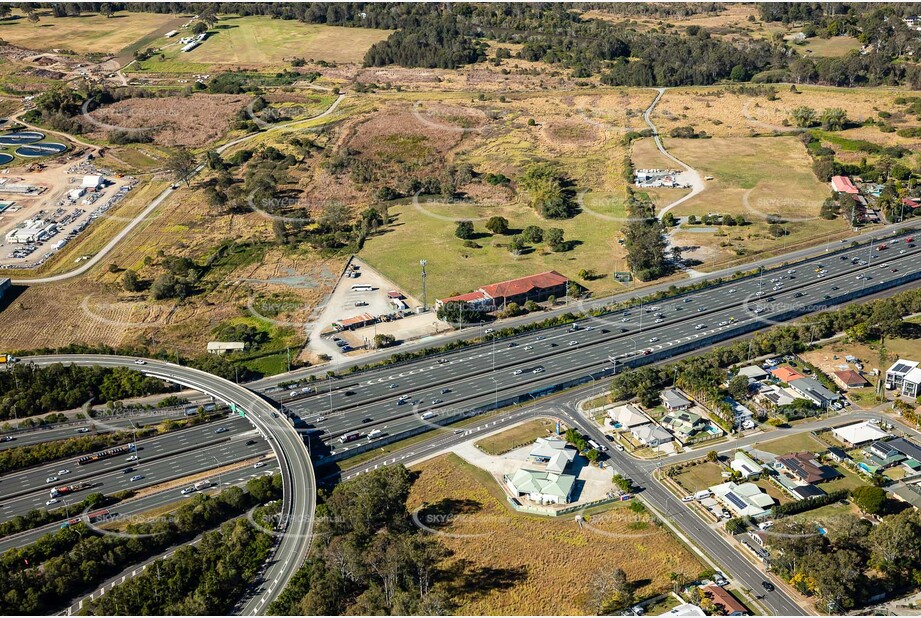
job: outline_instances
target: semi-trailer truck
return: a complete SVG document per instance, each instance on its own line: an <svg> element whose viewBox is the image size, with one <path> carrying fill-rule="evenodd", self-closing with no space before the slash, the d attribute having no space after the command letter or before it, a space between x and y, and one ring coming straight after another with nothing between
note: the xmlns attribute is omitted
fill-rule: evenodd
<svg viewBox="0 0 921 618"><path fill-rule="evenodd" d="M55 498L61 496L66 495L85 489L93 487L93 484L85 482L81 482L70 485L57 487L50 489L50 497Z"/></svg>

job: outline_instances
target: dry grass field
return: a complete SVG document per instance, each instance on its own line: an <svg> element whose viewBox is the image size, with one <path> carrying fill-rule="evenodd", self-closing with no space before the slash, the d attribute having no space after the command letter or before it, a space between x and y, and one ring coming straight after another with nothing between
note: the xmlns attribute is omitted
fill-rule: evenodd
<svg viewBox="0 0 921 618"><path fill-rule="evenodd" d="M852 51L860 49L861 43L857 38L848 36L839 36L826 39L815 37L808 39L805 44L794 47L805 56L828 57L839 57L844 56Z"/></svg>
<svg viewBox="0 0 921 618"><path fill-rule="evenodd" d="M710 259L704 269L713 267L716 261L738 259L737 250L743 250L749 254L763 251L776 252L804 243L815 243L817 238L830 240L848 230L845 220L824 220L818 216L822 202L829 194L829 187L817 180L811 170L811 162L801 142L795 137L739 138L690 139L667 139L666 144L670 151L706 176L713 176L702 193L672 211L677 216L695 215L699 218L709 213L742 214L750 224L742 227L728 227L717 233L681 231L674 235L675 243L682 246L699 246L705 249L700 255L688 254L693 257ZM768 233L767 217L776 214L789 223L787 237L775 238Z"/></svg>
<svg viewBox="0 0 921 618"><path fill-rule="evenodd" d="M458 537L440 536L439 540L455 554L442 565L452 573L452 581L443 583L460 605L456 613L470 615L582 615L594 613L588 602L591 574L614 565L625 570L629 579L638 586L637 595L641 599L670 589L669 573L677 572L693 577L704 568L694 555L663 529L656 526L647 514L636 514L625 505L616 505L607 511L591 517L589 526L581 528L571 517L545 518L515 513L504 504L501 491L488 474L453 455L445 455L416 466L420 476L413 487L408 503L411 511L423 505L443 505L454 510L458 516L444 531Z"/></svg>
<svg viewBox="0 0 921 618"><path fill-rule="evenodd" d="M116 53L148 35L168 26L177 26L187 20L174 15L142 12L116 12L112 18L107 19L95 13L86 12L76 17L54 18L49 10L40 8L37 12L41 20L35 24L30 23L21 11L14 9L13 18L0 21L0 39L30 49L45 51L55 48L68 49L78 53Z"/></svg>
<svg viewBox="0 0 921 618"><path fill-rule="evenodd" d="M251 98L244 95L232 95L194 94L190 96L174 96L162 98L141 98L124 100L101 108L92 113L92 118L102 124L117 128L111 129L107 126L98 126L88 137L103 140L113 131L124 130L144 130L153 136L155 144L166 146L182 146L196 148L213 143L226 133L235 115L248 104Z"/></svg>

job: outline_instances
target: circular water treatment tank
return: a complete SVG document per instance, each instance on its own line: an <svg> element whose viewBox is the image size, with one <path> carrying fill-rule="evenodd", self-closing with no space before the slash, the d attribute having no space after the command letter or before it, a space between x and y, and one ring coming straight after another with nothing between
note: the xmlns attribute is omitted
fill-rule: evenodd
<svg viewBox="0 0 921 618"><path fill-rule="evenodd" d="M24 146L20 146L15 150L15 154L22 157L38 157L49 156L61 153L68 149L66 145L58 143L41 143Z"/></svg>
<svg viewBox="0 0 921 618"><path fill-rule="evenodd" d="M42 140L46 136L42 133L37 131L19 131L0 136L0 144L5 145L11 145L30 144Z"/></svg>
<svg viewBox="0 0 921 618"><path fill-rule="evenodd" d="M11 155L6 153L0 153L0 165L5 165L11 162L15 158Z"/></svg>

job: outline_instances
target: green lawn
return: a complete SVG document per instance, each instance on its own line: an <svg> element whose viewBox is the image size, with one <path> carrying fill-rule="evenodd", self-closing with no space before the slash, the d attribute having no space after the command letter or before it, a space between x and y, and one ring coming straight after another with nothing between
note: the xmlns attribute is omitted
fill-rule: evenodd
<svg viewBox="0 0 921 618"><path fill-rule="evenodd" d="M165 61L151 59L142 64L145 70L180 73L189 71L190 66L208 67L215 65L259 65L277 67L288 65L294 57L332 62L360 62L371 45L387 38L392 31L367 28L351 28L302 23L296 20L282 20L259 16L223 16L200 46L188 52L181 52L177 39L160 39L159 45L164 47Z"/></svg>
<svg viewBox="0 0 921 618"><path fill-rule="evenodd" d="M430 300L473 290L485 284L552 270L576 280L581 269L593 269L597 274L610 275L615 269L624 270L624 263L617 264L611 256L617 245L615 236L620 224L601 219L584 212L568 220L545 221L539 218L532 209L522 204L484 208L465 204L423 204L394 205L389 211L394 220L380 235L369 238L359 255L416 298L421 296L420 259L427 259L427 293ZM485 219L492 215L506 216L512 229L520 230L529 225L536 225L546 229L556 227L563 230L565 239L575 245L570 251L554 253L544 244L534 246L527 252L515 257L507 250L510 236L494 236L484 229ZM456 219L472 219L478 237L474 240L481 248L464 248L464 241L455 237ZM579 281L596 294L625 290L623 286L609 277L586 282Z"/></svg>
<svg viewBox="0 0 921 618"><path fill-rule="evenodd" d="M97 52L114 54L157 30L175 22L177 26L185 20L176 15L164 13L130 12L116 12L112 18L107 19L95 13L83 13L79 16L55 18L48 9L40 9L36 12L40 19L36 24L30 23L19 10L14 9L13 18L0 21L0 39L30 49L47 51L53 48L69 49L79 53Z"/></svg>
<svg viewBox="0 0 921 618"><path fill-rule="evenodd" d="M793 47L805 56L822 57L839 57L847 55L851 51L859 49L861 45L860 41L854 37L846 36L839 36L826 39L815 37L808 39L806 43Z"/></svg>
<svg viewBox="0 0 921 618"><path fill-rule="evenodd" d="M683 470L673 479L677 481L690 493L705 489L711 486L722 483L728 480L722 477L723 468L718 464L714 462L704 462Z"/></svg>
<svg viewBox="0 0 921 618"><path fill-rule="evenodd" d="M841 478L827 482L821 485L822 489L828 493L841 489L851 490L863 486L868 485L859 475L849 470L843 466L833 466L837 471L843 475Z"/></svg>
<svg viewBox="0 0 921 618"><path fill-rule="evenodd" d="M763 443L756 444L755 448L777 455L783 455L789 453L802 451L819 452L825 451L827 447L825 444L814 438L807 432L803 432Z"/></svg>
<svg viewBox="0 0 921 618"><path fill-rule="evenodd" d="M475 445L486 454L497 456L519 447L532 443L539 437L544 437L548 435L548 431L553 431L554 423L548 419L536 419L480 440Z"/></svg>

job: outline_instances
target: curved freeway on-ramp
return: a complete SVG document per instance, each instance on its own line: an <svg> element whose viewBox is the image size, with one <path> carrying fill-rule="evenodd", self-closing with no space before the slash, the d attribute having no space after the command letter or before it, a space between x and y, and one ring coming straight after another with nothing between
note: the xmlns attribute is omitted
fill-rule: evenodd
<svg viewBox="0 0 921 618"><path fill-rule="evenodd" d="M246 388L203 371L157 360L147 359L140 366L133 357L102 355L52 355L28 357L22 361L43 365L70 363L77 365L132 368L152 377L163 379L210 395L244 414L263 434L276 455L283 482L282 524L276 534L278 542L255 591L242 606L241 614L254 615L263 613L268 605L278 596L301 565L308 553L312 537L316 499L316 481L310 455L301 437L288 422L285 416L276 414L273 406L263 398Z"/></svg>

